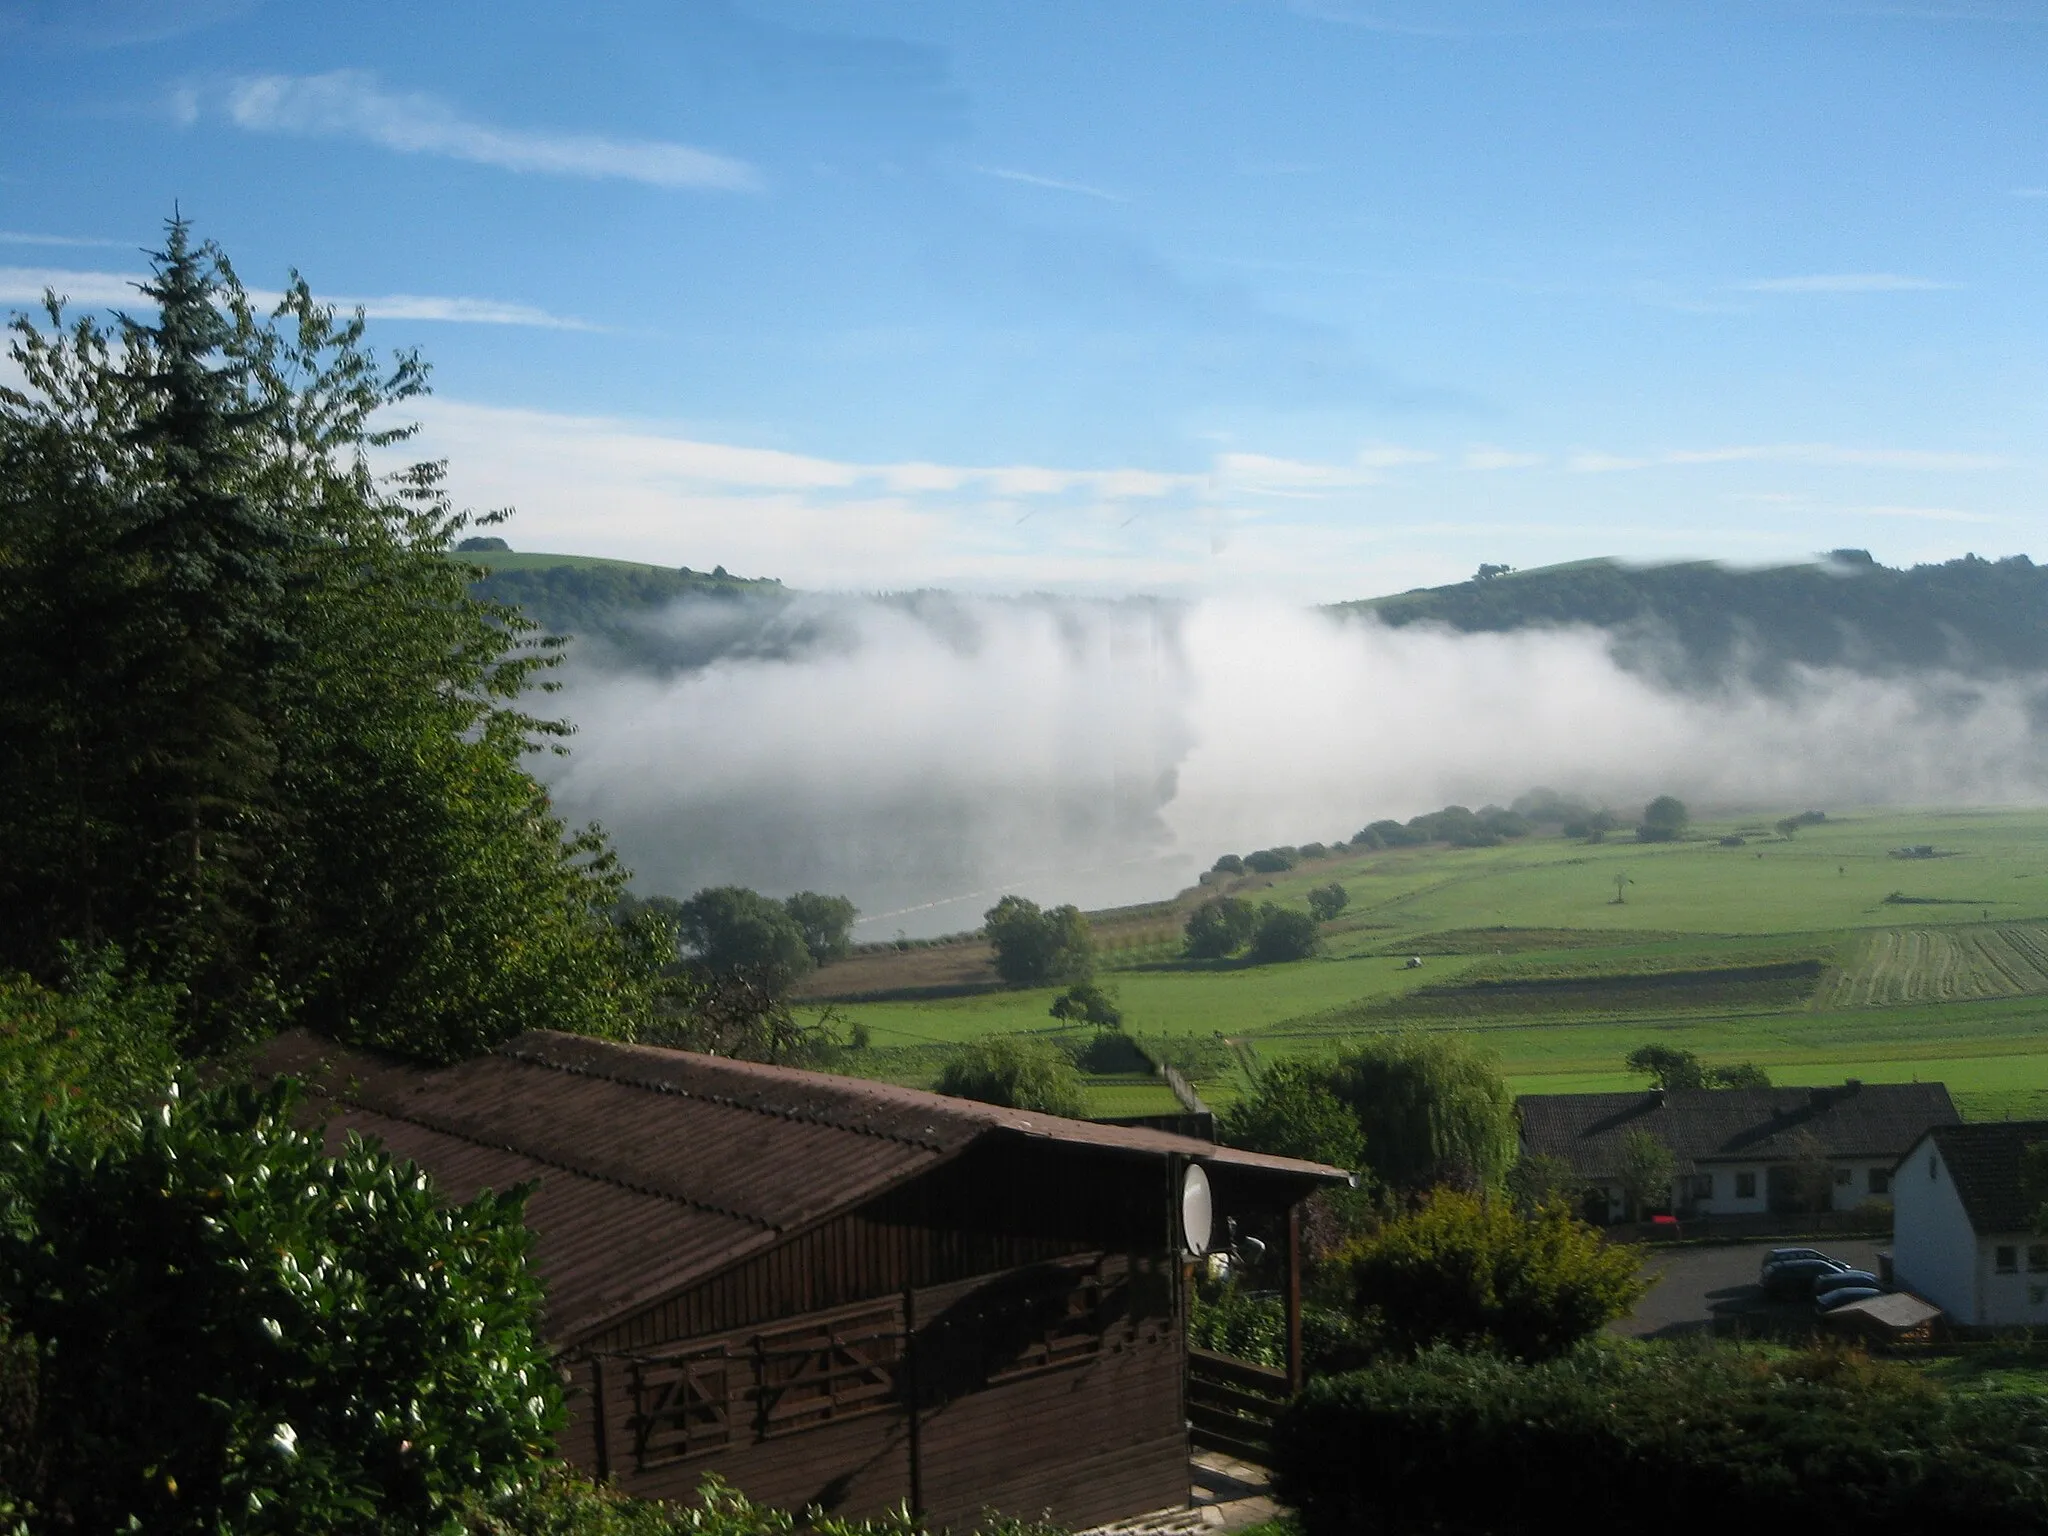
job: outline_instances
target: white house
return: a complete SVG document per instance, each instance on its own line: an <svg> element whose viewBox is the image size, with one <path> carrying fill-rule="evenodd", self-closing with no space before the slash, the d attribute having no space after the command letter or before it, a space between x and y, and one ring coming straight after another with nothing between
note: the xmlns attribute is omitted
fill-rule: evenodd
<svg viewBox="0 0 2048 1536"><path fill-rule="evenodd" d="M2021 1188L2021 1160L2027 1146L2048 1141L2048 1120L1939 1125L1917 1141L1895 1169L1893 1263L1895 1283L1936 1303L1958 1324L1982 1326L2048 1325L2048 1237L2034 1230L2034 1209Z"/></svg>
<svg viewBox="0 0 2048 1536"><path fill-rule="evenodd" d="M1739 1088L1525 1096L1518 1100L1523 1152L1560 1160L1592 1191L1590 1215L1616 1221L1664 1208L1688 1218L1819 1209L1848 1210L1869 1202L1890 1203L1893 1171L1903 1153L1932 1127L1955 1124L1959 1119L1944 1084L1868 1084L1854 1080L1830 1087ZM1677 1171L1665 1199L1651 1198L1635 1211L1622 1188L1630 1140L1645 1132L1670 1149Z"/></svg>

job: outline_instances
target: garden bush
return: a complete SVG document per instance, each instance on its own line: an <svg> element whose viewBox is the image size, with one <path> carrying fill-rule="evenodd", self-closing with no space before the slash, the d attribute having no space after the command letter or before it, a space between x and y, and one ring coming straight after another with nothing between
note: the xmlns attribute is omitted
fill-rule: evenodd
<svg viewBox="0 0 2048 1536"><path fill-rule="evenodd" d="M1442 1343L1487 1346L1519 1358L1538 1359L1562 1353L1630 1309L1648 1287L1639 1277L1639 1251L1632 1246L1605 1243L1598 1232L1560 1205L1549 1205L1526 1217L1506 1203L1448 1189L1431 1192L1422 1206L1342 1250L1337 1259L1349 1269L1357 1315L1375 1320L1379 1334L1391 1348L1419 1349Z"/></svg>
<svg viewBox="0 0 2048 1536"><path fill-rule="evenodd" d="M1447 1349L1312 1382L1275 1428L1278 1497L1297 1508L1306 1536L1354 1536L1363 1531L1544 1532L1562 1528L1648 1530L1671 1536L1725 1536L1732 1531L1799 1531L1804 1536L1918 1536L1924 1532L2035 1533L2048 1530L2048 1401L2029 1393L1950 1395L1910 1370L1829 1348L1774 1358L1751 1348L1605 1344L1535 1366Z"/></svg>
<svg viewBox="0 0 2048 1536"><path fill-rule="evenodd" d="M0 1129L0 1183L7 1195L0 1245L0 1313L35 1345L36 1486L13 1491L77 1530L213 1533L445 1531L465 1494L506 1490L539 1466L562 1419L562 1391L534 1328L541 1290L528 1272L522 1191L482 1195L464 1206L441 1207L422 1172L356 1139L329 1158L318 1134L294 1126L288 1088L228 1088L168 1102L128 1135L103 1142L62 1110Z"/></svg>

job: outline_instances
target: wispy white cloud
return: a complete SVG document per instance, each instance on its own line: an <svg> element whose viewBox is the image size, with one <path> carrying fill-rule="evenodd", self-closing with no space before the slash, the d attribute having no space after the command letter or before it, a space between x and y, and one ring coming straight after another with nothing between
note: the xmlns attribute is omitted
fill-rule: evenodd
<svg viewBox="0 0 2048 1536"><path fill-rule="evenodd" d="M360 307L369 318L519 326L563 330L594 330L599 328L580 320L555 315L534 306L475 298L399 294L363 297L324 295L319 297L346 312ZM46 291L53 291L72 304L93 307L140 308L149 304L135 286L145 280L141 274L11 266L0 268L0 305L39 306ZM274 305L283 297L280 292L250 288L250 299L261 305Z"/></svg>
<svg viewBox="0 0 2048 1536"><path fill-rule="evenodd" d="M77 248L135 248L134 243L110 239L54 235L16 231L0 231L0 244Z"/></svg>
<svg viewBox="0 0 2048 1536"><path fill-rule="evenodd" d="M672 141L615 138L592 133L503 127L467 118L448 103L427 94L387 92L369 72L343 70L312 76L267 75L240 79L228 91L224 108L231 122L249 131L361 139L398 152L437 155L514 171L600 179L622 179L665 188L752 190L761 184L756 170L740 160Z"/></svg>
<svg viewBox="0 0 2048 1536"><path fill-rule="evenodd" d="M1487 446L1474 446L1465 452L1462 462L1465 468L1480 471L1491 471L1536 467L1548 462L1543 454L1518 452Z"/></svg>
<svg viewBox="0 0 2048 1536"><path fill-rule="evenodd" d="M974 165L973 170L978 174L998 179L1115 203L1126 203L1131 200L1123 195L1084 183L1007 168Z"/></svg>
<svg viewBox="0 0 2048 1536"><path fill-rule="evenodd" d="M1849 507L1842 510L1851 515L1919 520L1943 523L1972 524L1990 524L2011 521L2004 517L1951 508L1878 505Z"/></svg>
<svg viewBox="0 0 2048 1536"><path fill-rule="evenodd" d="M1356 456L1356 464L1367 469L1383 469L1424 464L1434 462L1438 456L1430 451L1398 446L1378 445L1363 449Z"/></svg>
<svg viewBox="0 0 2048 1536"><path fill-rule="evenodd" d="M94 307L135 304L139 297L133 285L139 278L117 273L7 266L0 268L0 304L37 306L41 304L45 291L52 290L72 303Z"/></svg>
<svg viewBox="0 0 2048 1536"><path fill-rule="evenodd" d="M1633 457L1600 452L1581 452L1567 459L1567 468L1579 473L1603 473L1662 467L1751 462L1796 463L1831 467L1885 468L1936 471L1973 471L2009 468L2016 462L2007 456L1911 449L1858 448L1824 444L1743 445L1706 449L1677 450Z"/></svg>
<svg viewBox="0 0 2048 1536"><path fill-rule="evenodd" d="M1214 478L1219 488L1237 492L1275 496L1316 496L1364 484L1377 477L1370 468L1308 462L1251 453L1231 452L1217 456Z"/></svg>
<svg viewBox="0 0 2048 1536"><path fill-rule="evenodd" d="M1753 280L1738 285L1743 291L1767 293L1866 293L1951 290L1960 287L1957 283L1892 273L1837 273L1792 276Z"/></svg>

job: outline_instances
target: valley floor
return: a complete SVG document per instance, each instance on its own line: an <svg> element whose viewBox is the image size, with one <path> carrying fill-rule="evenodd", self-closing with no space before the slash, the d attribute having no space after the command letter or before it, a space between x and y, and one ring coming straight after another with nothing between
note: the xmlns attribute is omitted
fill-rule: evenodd
<svg viewBox="0 0 2048 1536"><path fill-rule="evenodd" d="M1943 1080L1969 1118L2048 1115L2048 810L1836 813L1788 838L1768 829L1782 811L1695 827L1686 841L1639 845L1624 835L1596 844L1544 832L1486 849L1421 848L1335 855L1278 875L1231 879L1153 906L1092 915L1106 982L1146 1051L1177 1063L1212 1104L1228 1103L1263 1061L1340 1048L1349 1035L1390 1028L1453 1029L1482 1035L1519 1092L1591 1091L1635 1086L1622 1057L1650 1039L1693 1050L1709 1063L1754 1060L1780 1082ZM966 941L864 953L813 976L806 994L869 1030L870 1049L847 1053L842 1069L928 1085L952 1048L985 1032L1061 1032L1046 1012L1055 989L999 990L985 943ZM1325 929L1325 956L1268 967L1179 959L1180 926L1197 903L1220 892L1302 907L1309 889L1336 880L1349 892L1349 908ZM1091 1110L1102 1115L1172 1112L1173 1095L1141 1070L1091 1078Z"/></svg>

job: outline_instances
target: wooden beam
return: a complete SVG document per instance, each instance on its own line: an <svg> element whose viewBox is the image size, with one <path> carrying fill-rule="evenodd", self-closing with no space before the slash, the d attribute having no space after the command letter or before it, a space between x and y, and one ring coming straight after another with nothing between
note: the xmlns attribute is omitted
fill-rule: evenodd
<svg viewBox="0 0 2048 1536"><path fill-rule="evenodd" d="M1300 1221L1299 1204L1289 1206L1287 1220L1287 1279L1285 1304L1287 1339L1287 1367L1290 1393L1300 1393L1305 1382L1305 1363L1303 1358Z"/></svg>

